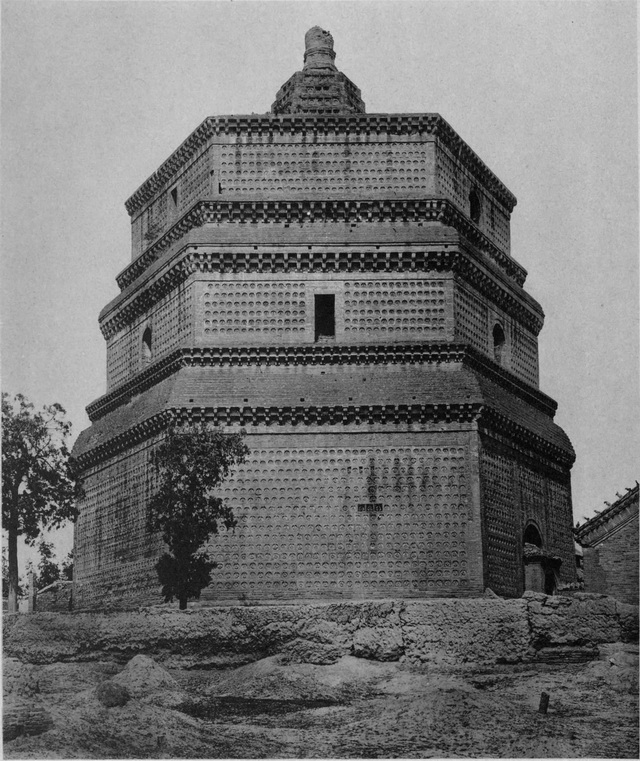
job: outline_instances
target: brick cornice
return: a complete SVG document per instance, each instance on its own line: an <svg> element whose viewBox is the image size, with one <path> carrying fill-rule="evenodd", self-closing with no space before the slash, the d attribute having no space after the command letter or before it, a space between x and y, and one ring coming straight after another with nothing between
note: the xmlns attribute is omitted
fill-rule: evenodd
<svg viewBox="0 0 640 761"><path fill-rule="evenodd" d="M101 333L106 340L110 338L122 328L128 325L137 317L142 314L175 288L186 281L191 274L197 271L208 271L198 265L198 257L188 253L186 256L177 256L166 270L148 284L143 285L132 294L128 300L126 298L113 309L110 304L102 311L99 320Z"/></svg>
<svg viewBox="0 0 640 761"><path fill-rule="evenodd" d="M481 409L481 404L456 404L368 405L364 406L346 405L295 407L207 407L171 408L155 415L74 458L77 468L84 470L137 444L161 432L172 422L189 423L204 421L220 426L246 427L251 426L284 426L288 427L334 425L390 424L469 423L476 419Z"/></svg>
<svg viewBox="0 0 640 761"><path fill-rule="evenodd" d="M85 408L90 421L94 422L110 412L135 395L139 394L168 377L185 365L183 355L186 349L177 349L149 366L124 383L100 397Z"/></svg>
<svg viewBox="0 0 640 761"><path fill-rule="evenodd" d="M431 251L408 245L396 251L367 251L364 246L359 250L313 251L288 251L284 247L271 251L240 252L230 247L201 246L189 245L177 253L167 269L148 285L131 294L129 298L103 310L100 321L100 328L104 338L108 339L143 313L195 272L208 273L216 272L295 273L301 272L358 273L453 271L537 335L543 326L543 316L525 305L521 300L513 296L504 286L485 271L476 253L465 247Z"/></svg>
<svg viewBox="0 0 640 761"><path fill-rule="evenodd" d="M76 467L80 470L84 470L148 439L164 431L175 418L175 410L167 409L147 419L76 457L72 458Z"/></svg>
<svg viewBox="0 0 640 761"><path fill-rule="evenodd" d="M518 448L529 457L542 458L541 463L545 466L550 462L570 469L575 461L575 454L572 448L567 449L556 445L523 426L489 406L484 406L478 421L478 428L480 432L510 446Z"/></svg>
<svg viewBox="0 0 640 761"><path fill-rule="evenodd" d="M436 136L501 200L511 213L516 203L516 198L439 114L341 114L324 115L237 115L209 117L203 121L179 147L132 195L124 205L131 216L139 210L211 139L234 136L240 139L250 137L255 141L273 142L279 136L290 138L305 135L334 138L340 134L361 134L367 137L373 134L408 136Z"/></svg>
<svg viewBox="0 0 640 761"><path fill-rule="evenodd" d="M168 409L151 417L75 458L76 466L83 471L162 432L171 422L192 423L203 421L222 427L254 427L343 426L384 424L389 425L462 423L467 424L477 422L479 431L539 462L545 468L552 462L560 470L570 468L575 459L574 452L554 445L503 415L480 403L457 404L365 405L344 405L296 407L190 407Z"/></svg>
<svg viewBox="0 0 640 761"><path fill-rule="evenodd" d="M450 201L440 198L378 198L354 200L344 199L318 200L213 200L209 199L196 202L167 232L121 272L116 279L121 290L127 287L137 278L171 246L191 230L207 223L275 223L306 224L322 221L336 221L350 223L377 221L388 222L438 222L455 229L491 260L520 287L524 284L527 274L525 269L496 246Z"/></svg>
<svg viewBox="0 0 640 761"><path fill-rule="evenodd" d="M267 366L352 365L452 363L463 362L521 398L553 419L557 406L554 401L541 392L527 385L468 345L460 343L432 343L428 344L380 345L330 345L243 347L184 347L173 352L150 366L130 380L99 398L86 408L90 420L94 422L122 404L184 367Z"/></svg>

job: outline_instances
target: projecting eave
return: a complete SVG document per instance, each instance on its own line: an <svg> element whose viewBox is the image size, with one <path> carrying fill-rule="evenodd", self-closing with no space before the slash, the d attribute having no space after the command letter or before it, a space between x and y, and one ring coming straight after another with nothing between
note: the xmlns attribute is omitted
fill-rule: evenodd
<svg viewBox="0 0 640 761"><path fill-rule="evenodd" d="M213 224L244 224L253 229L259 229L253 223L267 223L285 228L328 222L340 224L348 223L352 228L377 222L391 223L392 228L406 230L408 226L419 228L434 222L454 228L476 249L480 250L513 280L516 285L523 286L527 275L526 270L511 256L491 240L454 204L444 196L418 194L411 196L396 196L369 198L331 198L297 197L273 199L211 198L198 200L182 215L178 221L120 272L116 279L123 291L143 273L153 262L163 257L167 249L184 238L190 230ZM260 243L261 231L254 242ZM260 224L260 231L266 225Z"/></svg>
<svg viewBox="0 0 640 761"><path fill-rule="evenodd" d="M538 302L508 277L497 264L469 243L454 228L436 221L419 224L374 222L359 223L273 224L261 226L259 238L252 226L209 223L191 229L141 271L100 313L99 322L106 338L117 330L114 321L123 324L192 274L203 268L207 271L228 270L250 271L257 268L258 257L268 258L276 251L281 258L280 269L288 272L290 260L297 266L303 265L310 271L340 271L339 257L380 256L383 262L389 251L395 251L397 256L417 256L421 271L457 271L465 260L481 280L476 284L482 289L484 278L496 283L517 312L525 316L534 332L538 333L544 321L544 314Z"/></svg>
<svg viewBox="0 0 640 761"><path fill-rule="evenodd" d="M115 308L124 302L134 293L150 284L168 264L174 265L183 251L190 246L274 246L278 247L320 245L330 246L408 244L443 245L456 245L460 238L456 230L439 222L426 222L419 227L408 223L398 223L393 227L383 223L369 222L358 224L327 222L310 225L295 223L274 223L262 226L257 234L254 226L223 223L204 224L191 229L171 245L134 280L127 285L120 294L110 301L101 311L99 317L100 323ZM118 280L133 268L130 263L117 276Z"/></svg>
<svg viewBox="0 0 640 761"><path fill-rule="evenodd" d="M609 535L626 525L638 515L638 499L639 487L637 482L635 487L628 489L626 494L574 530L574 535L577 541L583 546L593 546L601 541Z"/></svg>
<svg viewBox="0 0 640 761"><path fill-rule="evenodd" d="M541 405L529 403L540 394L520 393L515 385L506 384L478 365L473 368L461 354L460 361L413 364L325 364L319 367L247 364L240 366L221 364L180 366L170 375L143 392L133 389L80 435L72 452L83 467L96 458L102 459L158 433L173 419L209 419L222 425L241 425L250 430L256 426L278 427L291 424L301 428L338 425L351 421L363 426L375 425L391 431L397 423L428 426L453 420L470 424L475 420L482 433L501 436L547 455L569 467L576 459L568 437Z"/></svg>
<svg viewBox="0 0 640 761"><path fill-rule="evenodd" d="M210 141L215 142L217 137L226 139L230 136L268 139L275 134L284 135L306 135L317 136L345 133L405 135L431 135L443 141L473 173L480 175L511 213L518 200L471 148L438 113L365 114L345 113L323 115L289 114L269 114L211 116L205 119L169 157L124 203L130 216L135 216L173 177L177 171Z"/></svg>
<svg viewBox="0 0 640 761"><path fill-rule="evenodd" d="M142 394L137 394L130 397L102 418L80 433L73 447L72 456L77 459L88 452L96 449L124 435L133 428L144 428L145 421L155 421L170 408L168 404L176 377L175 375L164 379L147 390Z"/></svg>

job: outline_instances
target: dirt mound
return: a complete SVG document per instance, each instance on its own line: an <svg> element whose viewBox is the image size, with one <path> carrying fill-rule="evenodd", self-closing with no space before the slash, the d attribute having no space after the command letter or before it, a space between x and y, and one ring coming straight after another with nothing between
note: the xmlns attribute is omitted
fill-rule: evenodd
<svg viewBox="0 0 640 761"><path fill-rule="evenodd" d="M613 645L600 647L600 660L589 663L585 670L582 678L588 681L595 678L601 678L617 690L628 691L636 695L638 691L639 662L638 645L625 645L620 642Z"/></svg>
<svg viewBox="0 0 640 761"><path fill-rule="evenodd" d="M318 699L339 700L357 684L362 687L363 677L362 671L375 671L376 665L366 662L361 662L367 665L356 674L349 662L358 660L347 656L330 665L322 666L305 663L289 663L287 659L280 656L272 656L220 675L204 692L209 696L238 696L287 700L294 699Z"/></svg>
<svg viewBox="0 0 640 761"><path fill-rule="evenodd" d="M325 665L290 663L281 656L272 656L234 670L213 676L209 682L202 687L202 694L208 697L237 696L265 699L294 700L328 700L336 702L379 695L400 695L424 692L429 689L456 688L468 689L463 679L444 673L425 673L413 671L398 663L382 663L345 655L333 664Z"/></svg>
<svg viewBox="0 0 640 761"><path fill-rule="evenodd" d="M122 672L112 678L111 682L125 688L132 697L138 698L160 690L177 690L177 682L166 669L159 665L152 659L143 655L137 655L128 662Z"/></svg>
<svg viewBox="0 0 640 761"><path fill-rule="evenodd" d="M153 663L138 662L121 672L128 680L133 672L149 677L144 688L124 705L107 707L96 698L95 682L110 683L108 669L80 663L87 673L84 678L75 663L30 667L23 671L20 664L12 664L14 686L23 672L26 686L45 685L50 689L55 671L64 687L57 694L42 695L53 720L36 727L42 734L5 737L4 758L235 758L514 757L638 757L637 694L620 688L599 671L630 671L638 650L626 647L602 649L601 660L593 664L573 663L506 665L471 670L467 667L446 670L395 662L378 662L346 656L329 665L288 663L279 655L226 671L168 671ZM551 696L547 715L537 713L542 690ZM72 683L85 688L75 693L68 689ZM19 699L38 699L33 690ZM156 687L145 694L151 682Z"/></svg>

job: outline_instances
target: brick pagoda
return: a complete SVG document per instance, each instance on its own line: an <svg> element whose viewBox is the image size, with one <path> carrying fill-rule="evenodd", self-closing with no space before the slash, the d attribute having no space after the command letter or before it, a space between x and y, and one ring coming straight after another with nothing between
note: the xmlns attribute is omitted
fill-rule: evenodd
<svg viewBox="0 0 640 761"><path fill-rule="evenodd" d="M220 564L202 598L250 601L481 595L488 586L502 596L521 596L525 583L524 539L558 561L560 582L575 581L570 478L574 454L568 438L553 421L556 403L539 390L537 337L543 325L543 309L523 288L526 272L510 255L510 218L517 199L438 114L367 114L358 88L335 67L332 35L315 27L307 33L303 68L282 85L270 114L208 117L125 203L132 222L132 262L116 277L121 292L99 315L107 345L107 393L87 407L92 426L79 436L74 452L84 476L85 494L76 528L75 604L81 608L160 601L154 565L162 550L160 539L145 530L145 507L153 486L150 455L170 421L205 421L229 431L245 428L252 455L221 490L238 517L237 529L217 536L211 550Z"/></svg>

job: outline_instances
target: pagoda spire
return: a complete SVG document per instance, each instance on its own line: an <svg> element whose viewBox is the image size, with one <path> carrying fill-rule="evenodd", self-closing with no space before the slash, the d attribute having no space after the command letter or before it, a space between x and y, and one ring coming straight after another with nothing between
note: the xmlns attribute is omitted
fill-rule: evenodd
<svg viewBox="0 0 640 761"><path fill-rule="evenodd" d="M365 113L365 107L360 91L351 80L337 69L334 62L336 54L333 48L334 42L332 35L318 26L314 26L305 34L305 49L303 70L297 72L280 88L271 109L273 114L302 114Z"/></svg>
<svg viewBox="0 0 640 761"><path fill-rule="evenodd" d="M315 69L328 68L336 70L334 62L336 55L333 48L334 44L334 40L330 32L324 30L317 26L313 26L305 35L304 70L311 69Z"/></svg>

